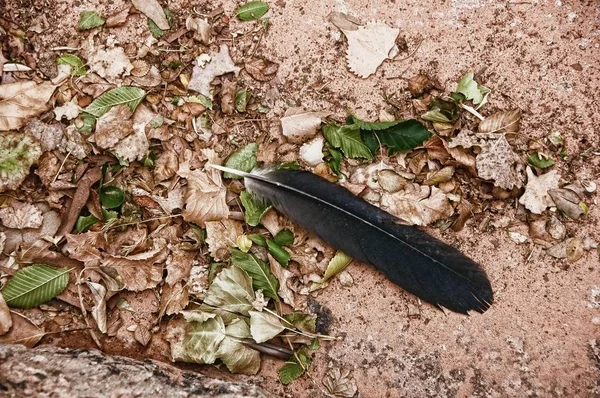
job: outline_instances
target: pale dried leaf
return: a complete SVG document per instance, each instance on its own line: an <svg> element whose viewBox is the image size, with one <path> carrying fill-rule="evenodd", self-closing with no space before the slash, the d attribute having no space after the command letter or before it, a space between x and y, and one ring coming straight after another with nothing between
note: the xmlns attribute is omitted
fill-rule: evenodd
<svg viewBox="0 0 600 398"><path fill-rule="evenodd" d="M9 207L1 208L0 211L0 219L5 227L17 229L34 228L38 228L42 226L43 218L41 210L37 207L29 203L25 203L13 201Z"/></svg>
<svg viewBox="0 0 600 398"><path fill-rule="evenodd" d="M129 15L130 10L130 6L126 6L126 7L114 14L113 14L106 19L105 26L111 28L109 27L114 27L122 25L126 22Z"/></svg>
<svg viewBox="0 0 600 398"><path fill-rule="evenodd" d="M285 328L279 319L274 315L267 312L249 311L250 319L250 329L253 339L258 343L262 343L268 341L282 332Z"/></svg>
<svg viewBox="0 0 600 398"><path fill-rule="evenodd" d="M232 72L238 75L240 68L236 67L230 56L228 47L224 44L222 44L218 53L212 52L210 54L210 62L206 63L202 68L203 60L197 59L188 85L188 89L198 92L212 100L212 94L210 88L210 84L215 77Z"/></svg>
<svg viewBox="0 0 600 398"><path fill-rule="evenodd" d="M137 107L133 117L133 133L129 135L124 139L120 140L113 148L113 150L118 157L129 162L140 160L148 153L149 147L149 142L146 135L146 127L151 121L155 119L158 115L143 105Z"/></svg>
<svg viewBox="0 0 600 398"><path fill-rule="evenodd" d="M573 239L574 238L569 238L547 249L546 253L552 257L559 259L567 258L567 248Z"/></svg>
<svg viewBox="0 0 600 398"><path fill-rule="evenodd" d="M238 221L227 219L219 221L209 221L205 222L206 234L207 232L206 240L211 256L217 261L222 261L230 256L227 247L235 247L236 245L237 238L243 234L243 230L242 223Z"/></svg>
<svg viewBox="0 0 600 398"><path fill-rule="evenodd" d="M254 309L258 311L262 311L268 306L269 298L265 298L264 294L262 289L258 289L255 293L255 300L251 303Z"/></svg>
<svg viewBox="0 0 600 398"><path fill-rule="evenodd" d="M91 137L91 138L100 148L107 149L111 148L133 132L133 122L132 118L133 114L129 106L125 105L118 105L113 107L106 113L97 120L95 132Z"/></svg>
<svg viewBox="0 0 600 398"><path fill-rule="evenodd" d="M321 125L322 118L328 115L328 112L307 112L297 108L291 108L286 111L285 116L281 118L282 132L285 137L292 143L302 143L315 136Z"/></svg>
<svg viewBox="0 0 600 398"><path fill-rule="evenodd" d="M347 15L336 13L335 17L332 21L344 34L348 41L347 59L349 69L358 76L365 78L376 72L377 68L381 65L384 60L388 58L391 51L395 46L395 42L399 33L399 29L390 27L380 22L370 22L363 26L358 26L354 20L349 19ZM342 22L345 16L347 21Z"/></svg>
<svg viewBox="0 0 600 398"><path fill-rule="evenodd" d="M312 140L302 145L299 152L300 159L310 166L316 166L323 162L323 151L324 139L321 137L317 137Z"/></svg>
<svg viewBox="0 0 600 398"><path fill-rule="evenodd" d="M12 319L12 328L4 335L0 334L0 344L22 344L29 348L33 348L41 339L45 334L44 330L36 325L19 313L15 313L15 315ZM34 310L38 312L37 316L44 317L39 310Z"/></svg>
<svg viewBox="0 0 600 398"><path fill-rule="evenodd" d="M88 64L90 71L94 72L101 77L114 84L120 84L122 81L122 77L129 75L133 67L123 48L117 47L107 48L103 46L99 46L88 53Z"/></svg>
<svg viewBox="0 0 600 398"><path fill-rule="evenodd" d="M514 133L518 132L520 128L521 111L519 108L514 110L499 112L491 116L487 117L479 124L478 129L479 133Z"/></svg>
<svg viewBox="0 0 600 398"><path fill-rule="evenodd" d="M227 337L222 341L216 354L223 362L227 367L230 372L251 375L258 373L260 366L260 355L258 351L254 350L239 342L240 339L248 338L249 329L245 321L239 319L226 327Z"/></svg>
<svg viewBox="0 0 600 398"><path fill-rule="evenodd" d="M195 37L201 42L205 44L209 44L211 36L211 25L204 19L199 18L195 18L189 15L186 21L186 28L189 30L195 31Z"/></svg>
<svg viewBox="0 0 600 398"><path fill-rule="evenodd" d="M270 255L268 255L270 269L274 276L278 279L279 283L278 295L280 296L284 303L289 305L296 310L297 309L295 297L293 290L290 288L291 280L294 276L292 272L287 269L282 267L280 263Z"/></svg>
<svg viewBox="0 0 600 398"><path fill-rule="evenodd" d="M177 154L169 149L162 152L155 162L155 167L153 171L155 182L160 182L169 179L175 175L179 167L179 163Z"/></svg>
<svg viewBox="0 0 600 398"><path fill-rule="evenodd" d="M12 320L10 310L7 305L5 301L1 292L0 293L0 336L5 335L10 329L12 325Z"/></svg>
<svg viewBox="0 0 600 398"><path fill-rule="evenodd" d="M581 216L585 214L584 210L580 204L581 202L579 196L574 192L568 189L561 188L559 189L549 189L548 193L557 208L570 218L576 220Z"/></svg>
<svg viewBox="0 0 600 398"><path fill-rule="evenodd" d="M581 238L576 237L571 240L567 246L566 250L567 258L568 263L573 263L579 260L583 256L584 252L584 246L583 242Z"/></svg>
<svg viewBox="0 0 600 398"><path fill-rule="evenodd" d="M423 226L428 225L438 220L448 218L453 215L454 210L447 197L442 191L435 187L421 186L417 184L411 184L405 189L392 194L386 193L382 195L381 200L382 207L394 215L403 220L410 225L418 225Z"/></svg>
<svg viewBox="0 0 600 398"><path fill-rule="evenodd" d="M328 370L322 381L328 392L334 396L339 397L352 398L358 391L356 383L349 369L345 368L337 368L337 367Z"/></svg>
<svg viewBox="0 0 600 398"><path fill-rule="evenodd" d="M55 115L55 120L60 121L63 117L69 120L75 119L79 114L81 110L77 102L77 98L75 95L72 100L68 102L61 106L55 107L53 111Z"/></svg>
<svg viewBox="0 0 600 398"><path fill-rule="evenodd" d="M561 240L565 238L567 230L565 226L557 217L553 215L549 221L548 220L547 229L548 233L556 240Z"/></svg>
<svg viewBox="0 0 600 398"><path fill-rule="evenodd" d="M560 175L557 170L553 170L540 176L536 176L531 168L527 166L527 184L524 193L518 201L533 213L540 214L548 207L554 204L548 190L557 189L560 179Z"/></svg>
<svg viewBox="0 0 600 398"><path fill-rule="evenodd" d="M187 163L181 164L177 174L187 180L188 184L183 211L184 220L195 223L203 227L206 221L217 221L229 218L229 210L226 199L227 190L223 185L220 174L209 171L208 173L197 169L192 171Z"/></svg>
<svg viewBox="0 0 600 398"><path fill-rule="evenodd" d="M89 281L85 281L92 294L95 304L91 311L92 316L96 322L99 330L103 333L107 333L107 324L106 301L106 289L103 285Z"/></svg>
<svg viewBox="0 0 600 398"><path fill-rule="evenodd" d="M137 327L134 332L134 336L135 340L145 347L150 341L152 335L149 329L144 325L138 324Z"/></svg>
<svg viewBox="0 0 600 398"><path fill-rule="evenodd" d="M25 82L9 83L0 85L0 131L18 130L25 125L30 118L38 115L48 110L51 106L48 102L57 87L50 82L43 82L39 84L33 81L27 81Z"/></svg>
<svg viewBox="0 0 600 398"><path fill-rule="evenodd" d="M234 80L228 80L226 79L222 81L221 93L221 111L225 114L233 114L235 110L235 99L237 88L237 82Z"/></svg>
<svg viewBox="0 0 600 398"><path fill-rule="evenodd" d="M163 10L157 0L131 0L134 7L147 17L156 23L157 26L162 30L169 30L170 27Z"/></svg>

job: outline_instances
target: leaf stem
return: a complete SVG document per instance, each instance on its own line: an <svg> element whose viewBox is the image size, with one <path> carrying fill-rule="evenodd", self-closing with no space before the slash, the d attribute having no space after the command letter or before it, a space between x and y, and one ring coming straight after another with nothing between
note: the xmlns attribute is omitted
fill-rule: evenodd
<svg viewBox="0 0 600 398"><path fill-rule="evenodd" d="M461 107L482 121L486 118L482 116L478 111L471 107L467 105L463 104L461 104Z"/></svg>

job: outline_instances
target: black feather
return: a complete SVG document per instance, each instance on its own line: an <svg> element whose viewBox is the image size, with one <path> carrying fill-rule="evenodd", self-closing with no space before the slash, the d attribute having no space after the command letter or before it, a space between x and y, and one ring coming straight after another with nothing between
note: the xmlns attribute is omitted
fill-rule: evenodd
<svg viewBox="0 0 600 398"><path fill-rule="evenodd" d="M335 248L362 262L371 264L381 271L393 282L405 290L434 305L465 314L471 310L483 312L493 303L493 292L485 271L476 263L456 249L413 227L399 224L399 219L356 196L346 189L309 172L273 169L257 173L242 173L247 189L270 203L279 211L311 233Z"/></svg>

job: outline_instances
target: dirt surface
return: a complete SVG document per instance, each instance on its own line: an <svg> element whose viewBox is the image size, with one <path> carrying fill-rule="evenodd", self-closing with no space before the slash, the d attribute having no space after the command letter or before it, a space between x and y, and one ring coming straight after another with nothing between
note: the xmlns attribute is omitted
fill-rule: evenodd
<svg viewBox="0 0 600 398"><path fill-rule="evenodd" d="M314 111L327 110L342 119L348 107L362 117L373 120L389 106L383 94L393 97L402 114L412 115L405 81L420 71L438 79L441 85L450 88L465 71L484 69L481 82L494 92L485 112L516 107L523 109L521 135L540 139L555 130L563 135L569 157L555 166L565 174L600 183L600 133L600 8L595 1L547 1L503 2L482 0L334 1L279 1L271 3L270 27L256 53L280 64L276 79L268 84L274 96L272 115L280 117L289 106L301 106ZM347 268L356 283L345 288L336 281L316 296L317 301L332 312L330 335L344 336L342 341L325 343L315 354L311 374L317 384L330 366L342 366L351 369L362 397L486 396L600 396L600 356L595 338L600 340L600 271L598 251L591 251L574 264L552 258L532 243L515 244L502 228L482 232L477 228L481 219L476 217L460 233L426 230L466 253L484 266L495 292L495 303L486 313L467 316L439 311L397 288L369 266L353 263ZM35 18L44 15L51 29L27 36L39 56L37 67L51 74L56 55L49 49L77 42L76 22L80 11L94 9L108 14L122 8L125 2L73 1L36 2L9 0L3 6L12 20L22 26L29 26ZM345 43L326 16L333 11L347 12L363 21L378 20L400 28L405 47L395 61L387 61L368 80L355 77L346 68ZM319 386L304 378L284 388L276 378L281 362L265 358L258 376L236 376L214 368L193 366L197 370L228 379L250 381L275 394L298 397L321 396ZM600 242L600 211L593 195L589 212L582 221L567 223L568 236L590 237ZM106 352L169 360L168 344L154 338L148 348L105 343ZM132 15L125 26L108 30L124 45L141 42L148 34L144 17ZM233 15L238 4L170 0L167 6L183 21L194 7L205 12L222 6L226 15ZM47 337L41 342L74 347L93 346L85 332ZM514 221L520 216L513 203L491 214L496 218L507 216ZM231 32L242 25L231 18ZM232 58L236 59L235 40L231 42ZM132 295L128 299L135 308L137 298Z"/></svg>

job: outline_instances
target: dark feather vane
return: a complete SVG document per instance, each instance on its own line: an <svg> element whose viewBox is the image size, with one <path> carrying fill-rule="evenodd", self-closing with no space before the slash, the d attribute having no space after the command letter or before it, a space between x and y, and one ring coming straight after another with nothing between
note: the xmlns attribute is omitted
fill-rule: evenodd
<svg viewBox="0 0 600 398"><path fill-rule="evenodd" d="M214 167L245 177L246 188L259 197L270 202L276 209L317 237L356 260L371 264L386 275L390 280L412 294L434 305L465 314L471 310L485 312L493 302L493 292L485 271L476 263L456 249L411 226L401 225L397 218L356 196L346 189L309 172L271 169L250 174L219 166Z"/></svg>

